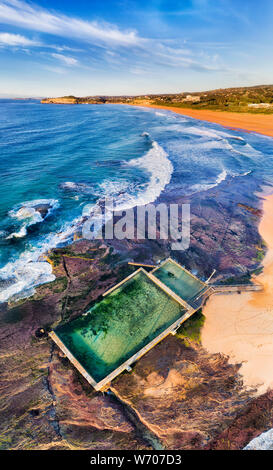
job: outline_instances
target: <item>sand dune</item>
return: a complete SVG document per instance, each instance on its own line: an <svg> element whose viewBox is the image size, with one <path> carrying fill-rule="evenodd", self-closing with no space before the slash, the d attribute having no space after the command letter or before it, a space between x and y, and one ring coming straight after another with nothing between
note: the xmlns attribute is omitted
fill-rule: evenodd
<svg viewBox="0 0 273 470"><path fill-rule="evenodd" d="M273 354L273 226L272 222L273 216L273 195L266 197L264 204L264 214L259 229L261 235L267 244L268 250L263 262L264 268L263 273L256 277L256 281L262 283L265 291L249 293L222 295L215 295L210 298L204 310L206 318L202 333L202 344L211 353L220 352L229 356L231 363L242 363L240 370L244 383L248 387L257 387L257 394L263 393L269 388L273 388L273 368L272 364Z"/></svg>

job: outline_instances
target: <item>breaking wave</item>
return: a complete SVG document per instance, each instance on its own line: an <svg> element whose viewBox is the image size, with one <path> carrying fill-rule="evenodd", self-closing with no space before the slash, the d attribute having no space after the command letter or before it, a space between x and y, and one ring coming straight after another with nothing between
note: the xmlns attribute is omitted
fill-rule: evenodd
<svg viewBox="0 0 273 470"><path fill-rule="evenodd" d="M0 294L0 302L5 302L11 298L15 299L27 297L34 294L34 287L54 280L55 276L52 272L52 268L51 264L47 262L44 256L48 251L60 245L72 242L74 233L78 230L81 224L81 216L70 223L66 223L60 232L56 233L50 233L40 241L38 245L24 251L17 260L9 262L0 270L0 283L1 287Z"/></svg>
<svg viewBox="0 0 273 470"><path fill-rule="evenodd" d="M155 141L152 142L152 147L144 156L130 161L129 165L143 170L147 172L149 176L149 182L146 188L138 193L133 205L144 205L155 201L170 182L173 171L173 166L168 157L168 155L162 147Z"/></svg>
<svg viewBox="0 0 273 470"><path fill-rule="evenodd" d="M150 150L141 157L131 160L128 165L142 170L148 174L149 180L147 184L131 184L126 181L110 180L106 180L99 185L102 191L101 198L95 205L86 205L83 209L83 217L92 215L92 220L99 230L103 224L112 218L112 211L107 212L106 206L104 216L101 215L100 204L102 198L113 198L116 211L126 210L138 206L146 205L153 202L159 197L161 193L170 182L173 171L173 166L165 151L156 141L152 141L152 146Z"/></svg>
<svg viewBox="0 0 273 470"><path fill-rule="evenodd" d="M41 241L39 245L23 252L16 261L7 263L0 271L0 281L2 285L0 295L0 302L4 302L11 298L22 298L33 294L36 286L55 280L51 265L46 260L44 256L50 249L72 241L74 233L82 228L86 216L90 214L90 210L94 214L99 211L99 200L97 204L84 206L82 216L74 219L72 223L65 224L59 233L51 233ZM136 185L127 181L111 180L106 180L100 184L100 195L106 197L114 197L116 210L123 210L140 205L151 203L159 196L161 192L170 181L173 170L173 166L163 148L156 142L152 142L152 147L144 156L130 161L128 165L144 170L149 176L148 184ZM19 231L9 236L25 236L30 225L43 221L58 204L58 200L38 200L24 203L12 210L8 215L23 221L23 225ZM64 187L70 190L78 190L84 188L73 182L65 182ZM40 213L42 208L46 212ZM107 222L107 214L104 218Z"/></svg>
<svg viewBox="0 0 273 470"><path fill-rule="evenodd" d="M73 108L70 114L58 107L49 108L48 120L39 122L37 103L23 115L10 125L8 143L5 133L1 132L0 144L7 147L7 158L1 155L3 191L8 195L13 189L15 169L20 177L17 194L3 199L3 214L7 214L0 223L0 240L2 251L0 274L0 302L33 294L36 286L54 280L51 266L43 257L50 249L72 242L74 232L80 232L90 211L99 217L101 203L106 197L113 198L115 210L123 210L155 202L166 188L174 193L177 189L187 195L212 188L238 177L247 177L253 171L255 177L272 178L272 148L270 142L264 143L260 137L230 131L219 126L215 130L211 124L200 123L190 118L151 108L138 109L111 106L99 107ZM37 188L45 189L53 199L39 199L25 202L12 208L14 199L19 200L21 194L37 194ZM23 149L23 158L17 161L12 158L14 149L19 152ZM60 217L48 217L59 205L57 198L61 204Z"/></svg>
<svg viewBox="0 0 273 470"><path fill-rule="evenodd" d="M58 200L52 199L40 199L37 200L25 202L10 211L9 212L9 216L15 219L19 222L22 221L22 224L18 231L10 233L5 239L19 238L24 238L27 234L27 229L31 226L44 221L53 210L59 207L59 203Z"/></svg>
<svg viewBox="0 0 273 470"><path fill-rule="evenodd" d="M252 170L246 171L242 173L238 173L228 172L225 168L217 177L214 183L202 183L191 186L190 190L191 194L194 194L202 191L206 191L215 187L222 183L222 182L226 180L227 176L229 176L233 178L246 176L252 173Z"/></svg>
<svg viewBox="0 0 273 470"><path fill-rule="evenodd" d="M152 146L150 150L142 156L138 158L130 160L127 164L131 167L137 168L143 171L147 174L149 179L147 183L138 184L136 183L131 183L125 180L104 180L99 186L101 198L110 197L114 198L115 204L115 208L118 210L125 210L136 206L149 204L153 202L159 197L161 193L170 182L173 171L173 166L165 151L156 141L152 141Z"/></svg>
<svg viewBox="0 0 273 470"><path fill-rule="evenodd" d="M197 193L202 191L206 191L213 188L217 186L225 180L228 174L226 170L224 169L217 177L215 182L213 183L203 183L192 185L190 189L191 194Z"/></svg>

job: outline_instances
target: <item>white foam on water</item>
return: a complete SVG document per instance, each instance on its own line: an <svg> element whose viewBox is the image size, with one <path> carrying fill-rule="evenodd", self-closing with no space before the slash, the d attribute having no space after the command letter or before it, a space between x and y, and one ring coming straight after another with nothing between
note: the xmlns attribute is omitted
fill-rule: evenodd
<svg viewBox="0 0 273 470"><path fill-rule="evenodd" d="M185 126L178 124L169 125L166 129L172 130L180 133L193 135L205 138L216 139L221 140L223 133L209 129L201 128L202 127L189 126Z"/></svg>
<svg viewBox="0 0 273 470"><path fill-rule="evenodd" d="M96 210L99 206L96 204L90 207L86 206L83 210L82 216L74 219L72 223L67 223L59 233L51 233L37 246L23 252L17 260L7 263L4 267L0 269L0 280L6 281L5 286L1 288L0 297L0 302L4 302L12 298L16 297L16 299L25 297L34 293L34 288L39 285L55 280L51 265L46 260L42 261L43 255L53 248L72 241L74 233L82 227L83 223L83 218L90 214L90 209ZM132 160L127 164L142 169L148 173L149 177L149 181L147 185L142 185L142 189L133 194L133 186L125 181L111 181L107 180L100 184L101 195L116 197L115 198L116 205L115 210L124 210L139 205L151 203L159 196L161 192L170 181L173 170L173 166L169 160L167 154L161 146L156 142L152 142L152 148L142 157ZM12 210L9 215L23 221L28 220L28 226L33 223L37 223L35 207L40 204L51 204L50 211L58 206L58 201L41 199L24 203ZM27 230L27 226L23 225L18 234L23 236ZM74 186L74 182L68 182L72 187ZM36 221L33 220L34 215ZM105 219L107 222L107 215Z"/></svg>
<svg viewBox="0 0 273 470"><path fill-rule="evenodd" d="M252 146L248 143L247 143L242 147L238 148L234 148L233 144L232 146L231 144L231 150L234 152L247 157L258 157L263 156L263 153L257 150Z"/></svg>
<svg viewBox="0 0 273 470"><path fill-rule="evenodd" d="M15 211L13 210L9 212L10 216L19 220L23 220L25 221L19 231L11 233L5 239L20 238L25 237L27 234L27 228L30 226L43 221L43 218L40 213L33 208L31 207L21 207L21 208Z"/></svg>
<svg viewBox="0 0 273 470"><path fill-rule="evenodd" d="M227 176L229 175L234 178L237 177L243 177L248 175L252 173L252 170L246 171L242 173L229 173L225 168L217 177L215 182L213 183L202 183L193 185L190 189L191 193L192 194L197 193L202 191L206 191L212 188L217 186L226 180Z"/></svg>
<svg viewBox="0 0 273 470"><path fill-rule="evenodd" d="M89 192L89 194L93 192L93 187L89 186L88 184L75 182L71 181L68 181L61 183L59 186L61 189L73 192L78 192L88 194Z"/></svg>
<svg viewBox="0 0 273 470"><path fill-rule="evenodd" d="M254 157L263 155L261 151L256 150L253 146L246 142L245 139L240 136L231 135L227 132L216 130L206 129L194 127L187 127L183 129L183 132L188 133L202 137L212 139L219 141L220 140L226 148L238 154L249 157ZM238 142L238 147L235 147L231 140L236 140L244 143L244 145L240 145Z"/></svg>
<svg viewBox="0 0 273 470"><path fill-rule="evenodd" d="M240 136L228 136L232 139L239 140L240 141L245 142L245 139Z"/></svg>
<svg viewBox="0 0 273 470"><path fill-rule="evenodd" d="M250 144L246 143L243 146L239 144L238 147L231 143L228 138L218 138L213 140L204 140L191 143L190 142L190 146L195 149L203 149L206 151L214 149L221 149L229 151L233 153L247 157L255 157L263 155L261 152L253 148Z"/></svg>
<svg viewBox="0 0 273 470"><path fill-rule="evenodd" d="M212 188L217 186L225 180L228 174L227 170L224 169L217 177L214 183L204 183L196 184L191 186L190 189L191 194L197 193L202 191L206 191Z"/></svg>
<svg viewBox="0 0 273 470"><path fill-rule="evenodd" d="M33 218L34 215L38 221L37 214L41 215L37 207L38 206L43 205L48 206L48 212L42 220L46 218L51 212L59 207L59 202L55 199L38 199L36 200L24 202L18 205L13 209L9 212L9 216L16 218L21 220L29 218Z"/></svg>
<svg viewBox="0 0 273 470"><path fill-rule="evenodd" d="M39 262L31 261L31 256L24 256L19 258L19 260L13 263L8 263L5 267L0 270L0 275L1 279L10 280L10 284L3 288L0 293L0 302L4 302L17 294L21 294L20 298L24 298L26 290L29 296L34 293L34 287L47 282L53 281L55 277L52 273L52 269L50 264L46 262Z"/></svg>
<svg viewBox="0 0 273 470"><path fill-rule="evenodd" d="M24 207L24 206L19 209L15 211L15 210L10 211L9 214L12 217L22 220L30 218L36 218L36 216L40 215L40 217L42 216L32 207ZM39 221L40 219L40 218L38 219Z"/></svg>
<svg viewBox="0 0 273 470"><path fill-rule="evenodd" d="M249 171L246 171L242 173L234 173L230 175L233 177L243 177L248 175L252 173L252 170L247 170Z"/></svg>
<svg viewBox="0 0 273 470"><path fill-rule="evenodd" d="M178 124L174 124L167 127L166 126L166 130L171 130L186 134L194 135L206 139L214 139L218 140L227 139L235 140L246 143L243 148L251 149L255 153L261 154L261 152L255 149L248 143L247 143L243 137L230 134L227 132L220 130L206 128L202 127L194 126L185 126Z"/></svg>
<svg viewBox="0 0 273 470"><path fill-rule="evenodd" d="M134 185L125 180L114 179L108 180L108 179L103 181L103 182L99 184L99 192L98 194L102 197L117 197L122 195L122 194L131 190L133 190L134 186Z"/></svg>
<svg viewBox="0 0 273 470"><path fill-rule="evenodd" d="M173 166L171 162L168 158L168 155L162 147L155 141L153 141L151 149L141 157L129 161L128 165L145 171L149 176L149 180L147 184L142 184L137 187L133 184L125 181L115 180L106 180L99 185L102 191L101 198L95 205L86 205L83 209L83 216L91 216L95 226L99 229L104 224L114 216L110 208L107 213L107 207L105 207L105 212L102 216L99 205L102 199L110 197L114 199L114 211L120 211L127 210L137 206L146 205L153 202L159 197L161 193L170 182L173 171Z"/></svg>
<svg viewBox="0 0 273 470"><path fill-rule="evenodd" d="M22 226L21 229L16 232L13 232L7 236L6 237L7 241L8 239L17 238L22 238L26 236L27 234L27 227L32 224L26 224ZM35 223L34 221L33 224Z"/></svg>
<svg viewBox="0 0 273 470"><path fill-rule="evenodd" d="M124 180L105 180L99 185L101 198L113 197L115 201L115 210L125 210L136 206L149 204L156 200L164 189L170 182L173 171L173 166L164 149L155 141L153 141L151 149L141 157L131 160L126 164L132 167L138 168L146 172L149 177L149 181L145 184L137 186Z"/></svg>
<svg viewBox="0 0 273 470"><path fill-rule="evenodd" d="M178 121L182 123L185 122L189 122L189 120L186 116L180 115L173 113L166 109L167 110L158 111L154 109L156 108L150 108L154 113L156 115L161 117L165 117L167 121L174 120L180 120Z"/></svg>
<svg viewBox="0 0 273 470"><path fill-rule="evenodd" d="M0 280L7 281L1 288L0 295L0 302L5 302L14 296L21 298L31 295L35 292L34 287L54 280L55 276L52 272L52 266L43 258L46 253L59 245L67 243L73 240L73 235L80 227L82 223L82 217L74 219L72 223L66 223L60 232L56 233L49 233L45 238L41 240L38 246L34 246L30 249L23 252L17 260L7 263L4 267L0 269Z"/></svg>
<svg viewBox="0 0 273 470"><path fill-rule="evenodd" d="M139 191L131 206L148 204L154 202L165 188L170 182L173 171L173 166L168 157L168 155L162 147L155 141L152 142L152 147L144 156L130 161L129 165L146 171L149 175L149 182L146 188L141 191Z"/></svg>
<svg viewBox="0 0 273 470"><path fill-rule="evenodd" d="M189 144L185 143L184 145L188 145L193 149L203 149L204 151L208 151L212 149L221 149L229 151L234 154L249 158L255 158L263 156L262 152L256 149L243 138L244 137L234 135L224 131L195 126L184 126L177 123L166 128L167 129L179 132L185 135L197 136L199 140L191 140Z"/></svg>
<svg viewBox="0 0 273 470"><path fill-rule="evenodd" d="M168 117L168 115L162 112L155 111L155 115L160 116Z"/></svg>
<svg viewBox="0 0 273 470"><path fill-rule="evenodd" d="M9 212L9 216L23 222L22 226L19 230L8 235L6 239L18 238L22 238L26 236L28 227L44 221L52 211L59 207L59 203L58 200L52 199L37 199L39 200L28 201L21 204L10 211ZM43 218L37 207L40 205L44 205L48 206L48 211L47 213Z"/></svg>
<svg viewBox="0 0 273 470"><path fill-rule="evenodd" d="M76 190L78 187L77 183L71 181L67 181L68 182L61 183L60 186L62 189Z"/></svg>

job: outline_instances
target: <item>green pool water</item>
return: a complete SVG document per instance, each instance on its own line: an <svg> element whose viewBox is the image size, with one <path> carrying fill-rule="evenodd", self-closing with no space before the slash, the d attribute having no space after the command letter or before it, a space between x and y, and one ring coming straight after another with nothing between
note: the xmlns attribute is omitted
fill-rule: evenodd
<svg viewBox="0 0 273 470"><path fill-rule="evenodd" d="M59 328L55 332L71 352L81 364L98 383L105 377L156 337L179 318L184 312L181 306L151 281L143 272L139 272L131 279L107 296L93 307L87 314Z"/></svg>
<svg viewBox="0 0 273 470"><path fill-rule="evenodd" d="M155 271L152 273L156 277L174 292L187 302L190 303L205 287L203 283L189 274L181 267L180 267L171 261L168 261Z"/></svg>

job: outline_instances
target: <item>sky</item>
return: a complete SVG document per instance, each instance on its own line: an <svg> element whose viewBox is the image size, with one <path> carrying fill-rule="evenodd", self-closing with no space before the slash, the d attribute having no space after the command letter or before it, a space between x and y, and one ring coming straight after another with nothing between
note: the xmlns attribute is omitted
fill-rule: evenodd
<svg viewBox="0 0 273 470"><path fill-rule="evenodd" d="M0 97L51 97L67 95L83 96L92 95L110 95L189 92L236 86L247 86L273 83L273 0L267 0L72 0L39 0L35 1L11 0L0 0Z"/></svg>

